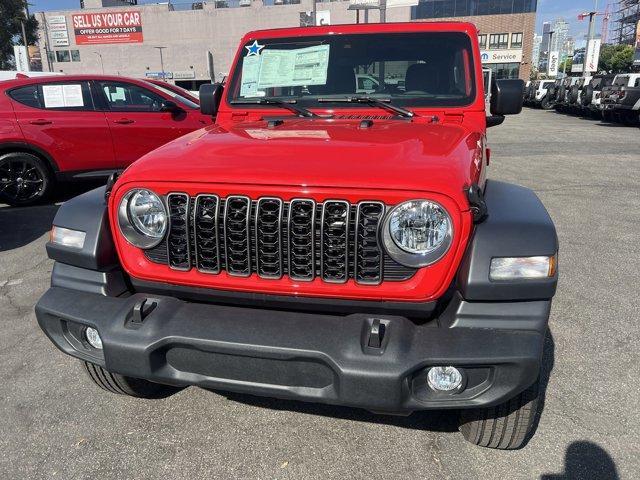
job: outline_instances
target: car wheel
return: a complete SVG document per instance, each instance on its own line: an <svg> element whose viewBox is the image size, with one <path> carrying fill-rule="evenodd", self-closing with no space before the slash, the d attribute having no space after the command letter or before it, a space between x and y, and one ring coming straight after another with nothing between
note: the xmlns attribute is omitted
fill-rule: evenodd
<svg viewBox="0 0 640 480"><path fill-rule="evenodd" d="M51 170L43 160L32 154L24 152L14 152L0 155L0 201L13 206L21 206L32 205L45 199L53 189L54 179Z"/></svg>
<svg viewBox="0 0 640 480"><path fill-rule="evenodd" d="M110 372L95 364L83 361L85 371L91 380L102 389L111 393L149 399L165 398L177 392L181 388L156 383L141 379L125 376L115 373Z"/></svg>
<svg viewBox="0 0 640 480"><path fill-rule="evenodd" d="M543 110L549 110L553 109L554 105L553 104L550 100L548 96L546 96L542 99L541 106Z"/></svg>
<svg viewBox="0 0 640 480"><path fill-rule="evenodd" d="M614 118L612 112L606 110L602 112L602 120L605 122L611 123L614 122Z"/></svg>
<svg viewBox="0 0 640 480"><path fill-rule="evenodd" d="M539 394L539 381L536 381L533 385L517 396L502 404L490 408L462 410L460 417L460 431L466 440L476 445L496 449L518 449L524 445L533 427L538 408Z"/></svg>

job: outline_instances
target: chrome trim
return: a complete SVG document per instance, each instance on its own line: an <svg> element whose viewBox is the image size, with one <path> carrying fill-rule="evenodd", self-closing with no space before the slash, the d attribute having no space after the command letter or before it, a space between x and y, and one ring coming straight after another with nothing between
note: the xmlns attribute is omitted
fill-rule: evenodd
<svg viewBox="0 0 640 480"><path fill-rule="evenodd" d="M191 252L190 243L189 220L190 200L190 196L183 192L171 192L166 195L168 221L167 234L167 261L170 269L180 271L189 271L191 268ZM171 264L171 260L169 250L170 243L169 238L171 234L171 227L172 219L170 206L170 199L174 196L179 196L186 197L185 226L186 231L187 253L187 262L189 266L185 268L173 267Z"/></svg>
<svg viewBox="0 0 640 480"><path fill-rule="evenodd" d="M195 265L197 270L202 273L213 274L219 274L221 270L220 243L219 240L219 221L220 197L215 194L198 194L195 198L193 211L194 233L194 247ZM203 197L211 197L216 199L216 208L214 221L216 250L217 258L216 258L218 267L217 270L209 270L201 268L200 269L198 257L198 236L196 217L199 201Z"/></svg>
<svg viewBox="0 0 640 480"><path fill-rule="evenodd" d="M383 282L384 262L384 250L379 240L380 227L384 221L386 213L386 206L383 202L377 201L361 201L357 204L355 233L354 240L354 279L356 283L363 285L379 285ZM378 249L380 253L379 272L379 281L375 282L371 281L362 281L358 279L358 238L360 214L361 207L365 204L369 204L380 205L382 209L381 212L376 229L376 241Z"/></svg>
<svg viewBox="0 0 640 480"><path fill-rule="evenodd" d="M349 202L342 200L325 200L322 205L322 209L320 239L320 263L321 277L323 281L330 283L342 284L347 282L349 278L349 242L350 208L351 204ZM340 203L346 205L346 211L345 230L346 234L345 249L345 280L326 279L324 273L324 222L327 205L332 203Z"/></svg>
<svg viewBox="0 0 640 480"><path fill-rule="evenodd" d="M149 189L145 188L134 188L126 193L122 198L118 207L118 226L121 233L127 242L136 247L144 250L153 248L160 244L166 236L169 229L169 213L166 204L161 196ZM129 217L129 203L131 196L141 190L147 190L155 194L160 200L165 210L165 215L167 219L163 235L157 238L147 236L139 232L133 225Z"/></svg>
<svg viewBox="0 0 640 480"><path fill-rule="evenodd" d="M282 278L284 273L283 264L282 241L282 223L284 203L281 198L273 197L260 197L256 203L255 228L256 260L256 272L260 278L269 279L278 279ZM260 272L260 247L258 233L258 224L261 201L275 201L279 202L278 223L278 227L277 231L278 237L279 261L279 267L280 275L262 275Z"/></svg>
<svg viewBox="0 0 640 480"><path fill-rule="evenodd" d="M447 210L439 203L433 200L423 199L411 199L399 203L389 210L385 217L383 224L382 236L384 248L392 259L404 266L412 268L420 268L431 265L440 260L447 253L453 242L453 226L451 217ZM445 214L449 222L449 226L442 244L432 251L424 254L412 253L406 251L397 246L390 233L389 224L394 211L406 203L411 202L428 202L437 205Z"/></svg>
<svg viewBox="0 0 640 480"><path fill-rule="evenodd" d="M223 217L223 225L225 249L225 269L228 275L239 277L250 277L252 268L251 263L251 254L250 256L251 244L250 225L252 201L248 196L240 195L232 195L225 198L225 207ZM234 199L243 199L247 202L248 206L246 219L247 237L247 259L248 273L244 274L232 272L229 269L229 259L227 243L227 216L229 203Z"/></svg>
<svg viewBox="0 0 640 480"><path fill-rule="evenodd" d="M289 203L289 207L287 219L288 262L288 275L292 280L301 281L314 281L316 274L315 241L315 227L317 203L313 199L301 198L294 198ZM291 215L293 208L293 204L296 202L309 202L312 204L311 219L311 277L301 277L292 275L291 266Z"/></svg>

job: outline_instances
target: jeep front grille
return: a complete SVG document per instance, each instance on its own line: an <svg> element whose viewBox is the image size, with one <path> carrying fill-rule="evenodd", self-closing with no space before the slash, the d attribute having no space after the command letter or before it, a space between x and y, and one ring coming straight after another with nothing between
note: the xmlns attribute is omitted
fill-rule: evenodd
<svg viewBox="0 0 640 480"><path fill-rule="evenodd" d="M150 261L167 265L174 270L189 270L193 268L205 274L218 274L223 271L234 276L248 276L254 273L264 279L279 279L285 277L301 281L309 281L319 277L325 282L342 283L354 278L357 283L375 285L385 281L403 281L412 277L417 270L398 264L382 251L378 241L378 233L386 208L382 202L366 201L353 205L343 200L328 200L320 204L310 199L294 199L290 203L274 197L263 197L256 201L244 196L234 195L223 199L213 194L202 194L192 199L183 193L172 193L167 196L169 227L166 240L144 253Z"/></svg>

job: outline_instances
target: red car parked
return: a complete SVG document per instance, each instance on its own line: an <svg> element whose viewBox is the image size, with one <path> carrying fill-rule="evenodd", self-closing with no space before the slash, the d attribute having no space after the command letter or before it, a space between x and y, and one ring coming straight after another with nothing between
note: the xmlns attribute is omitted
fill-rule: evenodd
<svg viewBox="0 0 640 480"><path fill-rule="evenodd" d="M116 76L96 76L74 75L53 77L24 78L0 82L0 200L11 205L28 205L41 200L49 194L58 180L106 177L115 170L124 168L148 152L178 137L212 123L211 117L200 114L198 104L170 90L157 88L149 82Z"/></svg>

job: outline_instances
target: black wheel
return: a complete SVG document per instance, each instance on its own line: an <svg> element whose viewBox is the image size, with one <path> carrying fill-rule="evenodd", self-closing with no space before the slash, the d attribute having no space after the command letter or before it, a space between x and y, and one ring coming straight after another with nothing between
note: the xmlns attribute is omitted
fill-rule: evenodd
<svg viewBox="0 0 640 480"><path fill-rule="evenodd" d="M622 123L627 126L634 126L638 125L639 120L639 116L637 112L624 112L620 114L620 118Z"/></svg>
<svg viewBox="0 0 640 480"><path fill-rule="evenodd" d="M615 121L613 114L614 113L609 110L603 110L602 113L602 119L604 122L611 123Z"/></svg>
<svg viewBox="0 0 640 480"><path fill-rule="evenodd" d="M547 95L542 99L541 104L541 108L544 110L549 110L553 109L554 105L553 104L550 100L549 95Z"/></svg>
<svg viewBox="0 0 640 480"><path fill-rule="evenodd" d="M463 410L460 417L460 431L466 440L476 445L496 449L518 449L524 445L533 427L538 408L539 394L539 381L536 381L533 385L514 398L500 405L491 408Z"/></svg>
<svg viewBox="0 0 640 480"><path fill-rule="evenodd" d="M83 362L85 370L91 380L97 385L104 390L112 393L140 398L154 399L167 397L180 390L179 388L151 382L146 380L129 377L110 372L97 365L87 362Z"/></svg>
<svg viewBox="0 0 640 480"><path fill-rule="evenodd" d="M13 152L0 155L0 201L13 206L22 206L34 204L46 198L52 190L54 182L51 171L44 161L32 154L24 152Z"/></svg>

